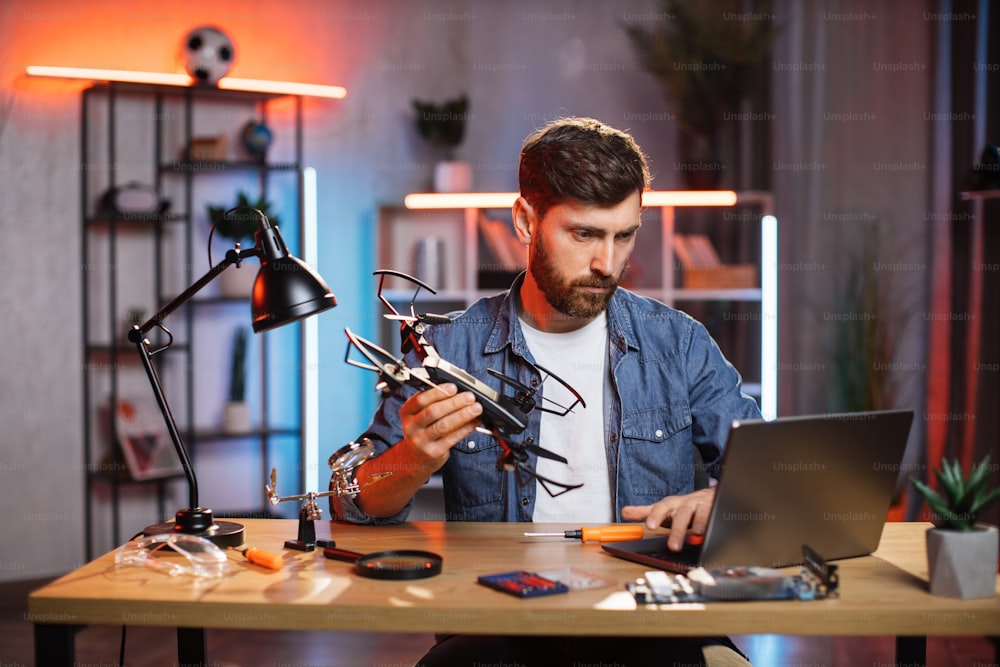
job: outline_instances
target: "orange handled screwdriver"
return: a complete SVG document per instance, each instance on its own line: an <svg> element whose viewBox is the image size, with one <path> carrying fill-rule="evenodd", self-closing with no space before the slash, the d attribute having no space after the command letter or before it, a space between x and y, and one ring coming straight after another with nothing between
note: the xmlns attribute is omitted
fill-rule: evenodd
<svg viewBox="0 0 1000 667"><path fill-rule="evenodd" d="M243 554L250 562L272 570L281 570L284 563L283 558L278 554L251 547L243 550L235 549L235 547L230 547Z"/></svg>
<svg viewBox="0 0 1000 667"><path fill-rule="evenodd" d="M612 525L592 528L584 527L579 530L572 530L561 532L545 532L539 533L525 532L524 536L528 537L553 536L560 536L570 539L580 539L585 542L591 541L604 542L617 542L643 538L643 526L639 524L616 524Z"/></svg>

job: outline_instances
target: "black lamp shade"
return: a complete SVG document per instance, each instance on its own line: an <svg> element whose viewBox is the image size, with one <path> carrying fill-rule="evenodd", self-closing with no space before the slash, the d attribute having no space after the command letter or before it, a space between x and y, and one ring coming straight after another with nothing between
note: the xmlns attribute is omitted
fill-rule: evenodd
<svg viewBox="0 0 1000 667"><path fill-rule="evenodd" d="M255 333L273 329L335 307L337 303L335 296L322 278L301 260L290 255L270 261L263 261L254 283L252 295L252 328Z"/></svg>
<svg viewBox="0 0 1000 667"><path fill-rule="evenodd" d="M257 333L270 330L337 306L336 298L324 280L301 260L290 254L277 227L273 227L260 211L254 210L260 219L260 227L256 233L256 246L261 266L254 283L251 303L253 332Z"/></svg>

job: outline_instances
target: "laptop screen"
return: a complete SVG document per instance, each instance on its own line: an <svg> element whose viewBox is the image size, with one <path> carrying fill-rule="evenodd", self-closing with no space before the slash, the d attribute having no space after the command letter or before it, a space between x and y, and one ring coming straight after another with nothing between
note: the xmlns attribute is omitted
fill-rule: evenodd
<svg viewBox="0 0 1000 667"><path fill-rule="evenodd" d="M730 430L715 498L698 563L707 568L742 566L778 567L802 563L803 543L828 560L869 554L876 549L895 490L914 412L900 410L782 418L770 421L756 420L735 421ZM649 551L650 537L644 545L635 544L634 551ZM616 549L633 550L629 543L617 543Z"/></svg>

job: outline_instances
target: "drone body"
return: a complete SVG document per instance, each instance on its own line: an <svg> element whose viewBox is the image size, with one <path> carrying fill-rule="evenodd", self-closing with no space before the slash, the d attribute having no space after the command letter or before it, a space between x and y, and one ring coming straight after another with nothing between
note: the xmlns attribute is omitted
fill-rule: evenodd
<svg viewBox="0 0 1000 667"><path fill-rule="evenodd" d="M535 400L536 390L492 368L486 371L501 382L501 392L441 356L424 335L427 324L447 325L449 318L438 315L415 315L413 303L422 288L435 293L429 286L406 274L390 270L379 270L374 273L381 276L377 298L391 311L385 318L400 321L401 348L404 355L413 352L422 365L410 367L387 351L345 329L349 342L345 358L345 363L376 372L381 380L376 386L385 396L406 385L421 391L445 383L455 384L459 390L471 392L483 408L480 419L482 425L479 430L490 435L501 445L502 453L497 464L498 469L516 472L521 486L528 481L521 478L521 472L538 482L553 497L580 486L562 483L540 476L531 466L530 454L565 463L566 458L533 444L518 442L510 437L519 435L527 428L529 414L535 410L563 416L578 405L586 407L582 397L571 387L548 370L524 360L542 376L542 384L551 378L563 385L575 399L571 405L565 407L541 396L541 402ZM401 277L417 285L410 307L411 315L401 315L381 293L386 275ZM370 363L365 363L351 358L352 348L361 353ZM517 392L509 396L502 392L502 387L511 387Z"/></svg>

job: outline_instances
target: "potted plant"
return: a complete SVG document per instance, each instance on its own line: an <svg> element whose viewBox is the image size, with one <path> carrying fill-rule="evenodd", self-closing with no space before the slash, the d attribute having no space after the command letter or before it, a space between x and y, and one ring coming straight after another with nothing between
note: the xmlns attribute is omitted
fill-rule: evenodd
<svg viewBox="0 0 1000 667"><path fill-rule="evenodd" d="M958 461L943 460L934 473L941 485L940 493L914 477L910 478L912 485L925 499L932 513L933 528L929 529L926 541L931 594L961 598L992 597L995 593L998 556L998 532L996 527L977 523L978 516L1000 497L1000 489L987 490L990 471L990 454L979 464L973 466L968 475L963 474Z"/></svg>
<svg viewBox="0 0 1000 667"><path fill-rule="evenodd" d="M471 166L467 162L456 160L454 152L464 139L466 123L468 119L469 102L467 96L463 95L454 99L447 100L439 104L416 99L412 99L412 107L415 113L415 122L419 135L434 146L442 150L444 158L435 165L434 174L434 189L439 192L461 192L471 190L472 180Z"/></svg>
<svg viewBox="0 0 1000 667"><path fill-rule="evenodd" d="M249 405L246 401L245 391L246 387L246 364L247 332L245 327L238 327L235 331L231 356L229 397L224 407L223 418L223 431L228 434L244 434L250 431L251 423Z"/></svg>
<svg viewBox="0 0 1000 667"><path fill-rule="evenodd" d="M259 211L267 216L273 226L279 226L278 215L270 213L270 203L263 193L254 201L241 190L237 196L237 200L232 206L224 207L209 205L207 209L210 222L215 225L215 233L223 238L245 247L254 243L258 224L258 216L238 213L225 217L226 210L237 207L248 207ZM250 295L256 275L256 269L251 263L237 267L230 267L219 276L219 286L222 296L234 298L246 298Z"/></svg>
<svg viewBox="0 0 1000 667"><path fill-rule="evenodd" d="M769 2L756 2L750 11L739 1L703 3L661 0L660 13L667 19L646 25L626 24L624 28L642 66L656 78L681 127L678 168L690 189L711 189L717 187L725 166L721 159L720 130L727 119L738 118L742 101L757 85L776 33Z"/></svg>

